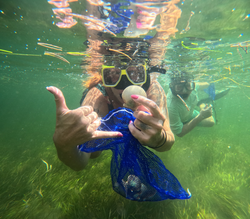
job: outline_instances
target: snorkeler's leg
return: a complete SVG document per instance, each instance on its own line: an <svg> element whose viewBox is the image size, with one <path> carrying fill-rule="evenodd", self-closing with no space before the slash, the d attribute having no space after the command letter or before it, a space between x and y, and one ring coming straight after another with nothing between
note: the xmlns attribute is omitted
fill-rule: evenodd
<svg viewBox="0 0 250 219"><path fill-rule="evenodd" d="M199 123L199 126L206 127L211 127L215 124L215 120L213 116L209 117L203 120Z"/></svg>

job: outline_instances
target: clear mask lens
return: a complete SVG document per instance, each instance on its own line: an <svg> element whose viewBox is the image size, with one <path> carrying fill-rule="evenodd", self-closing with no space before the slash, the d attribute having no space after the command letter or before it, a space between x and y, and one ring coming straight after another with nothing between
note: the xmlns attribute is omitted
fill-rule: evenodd
<svg viewBox="0 0 250 219"><path fill-rule="evenodd" d="M115 85L119 82L121 75L121 70L118 68L107 68L103 70L103 77L105 84L110 86Z"/></svg>
<svg viewBox="0 0 250 219"><path fill-rule="evenodd" d="M184 82L186 83L181 83L175 84L175 85L174 87L176 92L180 92L183 91L184 88L189 91L193 91L194 90L194 86L195 86L194 82Z"/></svg>
<svg viewBox="0 0 250 219"><path fill-rule="evenodd" d="M127 75L132 82L137 83L141 83L145 82L145 77L146 75L145 70L143 66L129 66L126 70Z"/></svg>

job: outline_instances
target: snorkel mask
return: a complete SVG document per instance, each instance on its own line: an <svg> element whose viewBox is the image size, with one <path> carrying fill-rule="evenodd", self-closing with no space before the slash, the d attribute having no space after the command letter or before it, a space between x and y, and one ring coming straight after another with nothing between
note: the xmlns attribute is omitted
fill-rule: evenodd
<svg viewBox="0 0 250 219"><path fill-rule="evenodd" d="M150 78L149 74L154 72L157 73L165 74L167 70L155 66L147 68L147 64L145 62L144 65L140 64L136 64L125 66L118 67L114 66L107 66L103 65L101 73L102 77L103 85L107 87L113 87L117 89L124 89L129 86L131 85L135 85L142 86L146 91L149 86L150 82Z"/></svg>
<svg viewBox="0 0 250 219"><path fill-rule="evenodd" d="M172 92L173 95L177 96L177 94L181 96L184 100L185 99L190 95L190 93L186 93L182 94L180 93L183 92L184 88L187 91L193 91L195 88L195 84L193 76L185 72L181 72L181 74L175 75L175 76L171 78L170 88Z"/></svg>

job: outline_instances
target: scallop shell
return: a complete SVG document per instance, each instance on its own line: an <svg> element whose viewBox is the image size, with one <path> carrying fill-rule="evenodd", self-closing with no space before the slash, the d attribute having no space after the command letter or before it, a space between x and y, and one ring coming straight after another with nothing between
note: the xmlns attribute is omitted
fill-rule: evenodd
<svg viewBox="0 0 250 219"><path fill-rule="evenodd" d="M122 98L124 102L124 105L123 106L131 109L135 109L138 105L131 97L131 95L138 95L142 96L147 97L146 92L145 93L144 89L139 86L134 85L130 85L132 86L129 86L124 90L122 94Z"/></svg>

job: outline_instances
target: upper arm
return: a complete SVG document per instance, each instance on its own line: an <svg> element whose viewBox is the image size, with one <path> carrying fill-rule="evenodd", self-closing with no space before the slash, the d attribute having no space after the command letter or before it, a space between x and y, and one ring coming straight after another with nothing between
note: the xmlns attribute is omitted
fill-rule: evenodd
<svg viewBox="0 0 250 219"><path fill-rule="evenodd" d="M155 80L152 80L149 88L147 92L147 97L152 100L157 104L161 111L164 115L167 119L168 118L167 101L165 92L159 83Z"/></svg>
<svg viewBox="0 0 250 219"><path fill-rule="evenodd" d="M152 81L150 86L147 92L147 97L152 100L157 104L160 109L162 113L165 117L164 127L165 131L169 131L172 133L171 131L169 119L169 115L167 105L167 100L165 92L159 83L155 80L153 81ZM172 134L171 133L172 137L172 138L174 142L174 135Z"/></svg>

